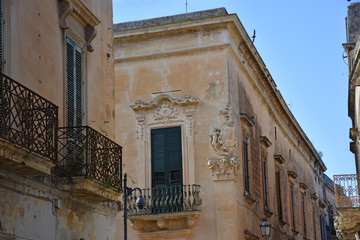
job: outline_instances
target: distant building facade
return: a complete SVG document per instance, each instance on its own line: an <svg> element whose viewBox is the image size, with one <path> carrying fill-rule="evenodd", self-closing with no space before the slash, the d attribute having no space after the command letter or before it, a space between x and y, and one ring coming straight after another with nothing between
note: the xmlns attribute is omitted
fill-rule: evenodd
<svg viewBox="0 0 360 240"><path fill-rule="evenodd" d="M136 196L130 198L129 215L132 229L129 233L129 239L262 239L259 226L264 218L272 225L271 239L326 239L326 219L328 215L323 188L324 184L323 176L326 166L292 114L277 88L275 83L236 14L228 14L224 8L206 11L119 24L114 24L115 128L116 139L126 150L124 154L124 168L133 181L132 185L140 187L147 203L143 210L135 209ZM122 234L122 219L118 220L118 233Z"/></svg>
<svg viewBox="0 0 360 240"><path fill-rule="evenodd" d="M114 142L114 118L112 6L112 0L25 0L18 1L0 0L0 58L1 62L0 95L0 239L54 240L77 239L116 239L116 216L118 212L117 203L121 188L121 146Z"/></svg>
<svg viewBox="0 0 360 240"><path fill-rule="evenodd" d="M351 140L350 147L350 151L354 153L355 157L356 174L338 175L334 176L335 190L336 192L337 208L335 220L335 224L337 235L339 239L359 239L360 223L359 179L360 169L360 145L359 122L360 119L359 106L360 89L359 84L359 64L360 54L359 56L360 42L359 38L360 30L360 23L359 19L360 15L360 3L353 3L348 6L347 29L346 43L342 44L347 54L349 75L348 104L348 115L351 119L352 123L352 128L350 128L350 136Z"/></svg>

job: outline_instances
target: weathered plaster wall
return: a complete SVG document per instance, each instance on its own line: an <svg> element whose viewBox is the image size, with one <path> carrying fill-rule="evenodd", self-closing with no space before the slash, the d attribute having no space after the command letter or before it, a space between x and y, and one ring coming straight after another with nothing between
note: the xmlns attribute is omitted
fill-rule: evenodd
<svg viewBox="0 0 360 240"><path fill-rule="evenodd" d="M58 189L58 184L60 180L53 177L36 177L24 178L4 171L0 171L0 211L0 221L1 225L0 234L8 234L20 239L46 240L51 239L78 239L82 238L87 240L104 239L116 239L115 225L115 221L117 210L116 204L103 204L93 203L79 199L70 197L67 193ZM59 206L54 202L59 201Z"/></svg>
<svg viewBox="0 0 360 240"><path fill-rule="evenodd" d="M64 127L65 109L65 35L70 35L73 39L77 37L84 38L84 29L71 15L67 18L70 28L66 30L59 28L60 16L59 1L55 0L48 1L42 0L16 1L4 0L5 16L5 58L4 73L59 106L59 125ZM113 82L112 11L112 0L102 1L89 0L82 3L101 21L95 28L97 35L92 42L93 52L86 51L85 39L76 42L84 48L84 84L86 91L84 102L86 110L84 125L89 125L114 139L114 99Z"/></svg>

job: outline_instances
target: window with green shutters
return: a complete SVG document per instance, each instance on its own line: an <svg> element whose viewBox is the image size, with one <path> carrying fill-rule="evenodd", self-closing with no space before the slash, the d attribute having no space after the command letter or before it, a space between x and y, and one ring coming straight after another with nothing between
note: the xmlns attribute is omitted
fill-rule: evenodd
<svg viewBox="0 0 360 240"><path fill-rule="evenodd" d="M66 39L66 126L70 127L75 126L83 126L83 117L84 113L83 104L83 84L83 52L82 48L71 39L68 36Z"/></svg>
<svg viewBox="0 0 360 240"><path fill-rule="evenodd" d="M182 158L181 135L181 127L174 127L170 128L166 128L156 129L151 130L151 146L152 168L152 187L163 186L178 185L182 185Z"/></svg>

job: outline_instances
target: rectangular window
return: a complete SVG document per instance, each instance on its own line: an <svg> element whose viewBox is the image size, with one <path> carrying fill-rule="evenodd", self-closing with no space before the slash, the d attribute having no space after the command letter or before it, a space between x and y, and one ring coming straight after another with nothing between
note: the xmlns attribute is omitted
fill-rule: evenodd
<svg viewBox="0 0 360 240"><path fill-rule="evenodd" d="M151 129L151 156L152 178L152 182L153 192L152 199L154 206L152 210L154 214L181 211L183 206L183 194L182 163L182 155L181 132L181 127L170 127L172 128Z"/></svg>
<svg viewBox="0 0 360 240"><path fill-rule="evenodd" d="M325 216L324 218L321 214L320 216L320 220L321 234L321 238L322 240L326 240L326 225Z"/></svg>
<svg viewBox="0 0 360 240"><path fill-rule="evenodd" d="M182 185L182 156L181 133L181 127L174 127L170 128L166 128L156 129L151 130L151 146L152 168L152 187L162 186L177 185Z"/></svg>
<svg viewBox="0 0 360 240"><path fill-rule="evenodd" d="M306 222L305 207L305 197L302 193L301 200L302 215L303 229L303 235L306 236L307 236L306 227Z"/></svg>
<svg viewBox="0 0 360 240"><path fill-rule="evenodd" d="M279 220L283 221L282 201L281 192L281 187L280 185L281 181L280 170L278 170L277 169L275 178L276 180L276 187L277 199L278 215Z"/></svg>
<svg viewBox="0 0 360 240"><path fill-rule="evenodd" d="M292 228L295 229L296 229L295 226L295 221L294 206L294 189L292 185L290 185L290 202L291 218Z"/></svg>
<svg viewBox="0 0 360 240"><path fill-rule="evenodd" d="M84 112L83 105L83 97L84 93L83 84L83 51L81 47L68 37L66 39L66 126L70 127L75 126L83 126L83 116Z"/></svg>
<svg viewBox="0 0 360 240"><path fill-rule="evenodd" d="M245 190L245 194L248 195L250 194L250 184L249 179L250 181L249 174L249 167L248 150L248 140L245 138L243 138L243 150L244 168L244 176Z"/></svg>
<svg viewBox="0 0 360 240"><path fill-rule="evenodd" d="M268 201L267 184L266 164L266 160L264 156L262 156L262 165L263 181L263 186L264 202L264 208L267 209L268 209Z"/></svg>

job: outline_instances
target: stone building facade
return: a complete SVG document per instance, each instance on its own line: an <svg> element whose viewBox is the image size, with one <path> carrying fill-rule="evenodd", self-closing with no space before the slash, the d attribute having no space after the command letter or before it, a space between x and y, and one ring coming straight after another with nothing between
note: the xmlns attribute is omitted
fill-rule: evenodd
<svg viewBox="0 0 360 240"><path fill-rule="evenodd" d="M350 151L354 153L355 158L356 174L338 175L334 176L337 206L335 221L336 232L339 239L359 239L360 231L360 202L359 187L360 171L359 167L360 161L360 145L359 122L360 118L359 107L360 100L359 73L359 64L360 54L359 56L360 42L359 38L360 30L360 3L353 3L348 6L348 15L346 24L347 30L346 41L343 45L347 55L349 75L348 104L348 115L351 119L352 125L349 132L349 136L352 140L350 144Z"/></svg>
<svg viewBox="0 0 360 240"><path fill-rule="evenodd" d="M0 239L31 239L35 240L66 239L116 239L116 216L118 212L117 202L121 188L121 146L114 142L114 128L113 53L113 46L112 0L22 0L18 1L0 0L1 68L0 91Z"/></svg>
<svg viewBox="0 0 360 240"><path fill-rule="evenodd" d="M130 198L129 212L132 229L129 234L129 239L262 239L259 226L264 218L272 225L271 239L325 239L327 211L323 192L323 173L326 167L312 144L293 116L264 63L236 14L228 14L224 8L114 25L115 129L116 140L126 149L124 153L124 168L133 181L129 184L143 189L142 194L146 200L145 208L140 210L135 207L136 196ZM118 219L118 234L122 234L122 220Z"/></svg>

